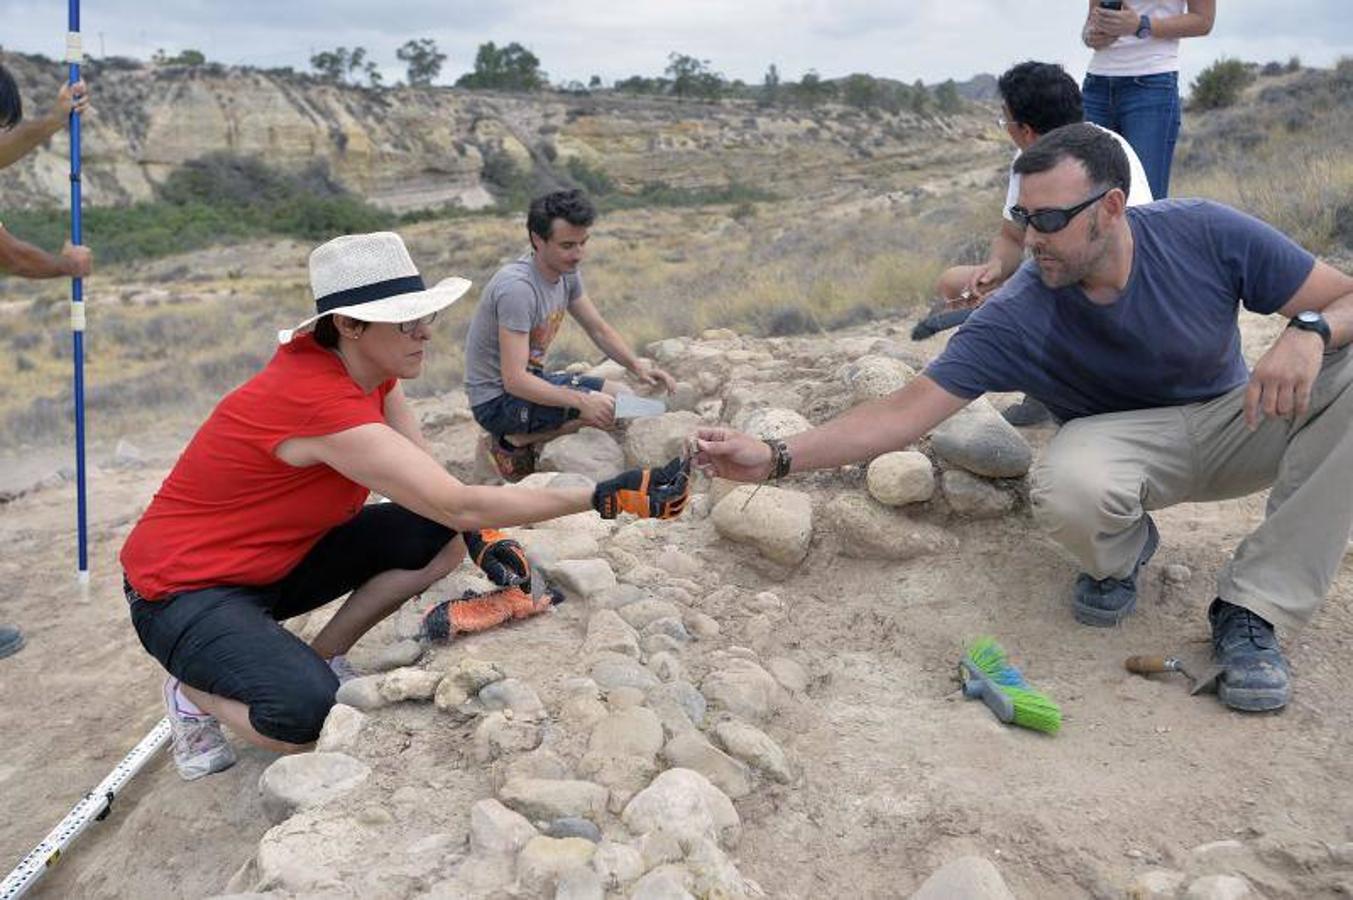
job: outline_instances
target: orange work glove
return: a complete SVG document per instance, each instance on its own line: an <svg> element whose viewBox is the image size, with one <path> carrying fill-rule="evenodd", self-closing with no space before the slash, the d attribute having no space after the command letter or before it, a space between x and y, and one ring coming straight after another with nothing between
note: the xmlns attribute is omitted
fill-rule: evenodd
<svg viewBox="0 0 1353 900"><path fill-rule="evenodd" d="M493 529L463 532L464 538L470 558L492 582L500 586L515 584L529 584L531 573L530 565L521 545L501 532Z"/></svg>
<svg viewBox="0 0 1353 900"><path fill-rule="evenodd" d="M644 518L672 519L680 515L689 496L690 458L677 457L661 468L629 470L609 480L598 483L593 494L593 506L604 519L613 519L622 511Z"/></svg>

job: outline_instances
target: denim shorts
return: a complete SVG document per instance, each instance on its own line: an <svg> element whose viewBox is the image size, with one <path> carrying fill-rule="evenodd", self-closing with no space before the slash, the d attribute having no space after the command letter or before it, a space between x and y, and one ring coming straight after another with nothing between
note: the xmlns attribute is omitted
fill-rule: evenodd
<svg viewBox="0 0 1353 900"><path fill-rule="evenodd" d="M524 434L556 430L570 420L578 417L579 410L572 408L550 406L534 403L505 393L473 407L472 412L477 423L494 437L499 438L509 434ZM602 390L604 378L570 374L562 372L548 373L532 369L532 374L554 385L585 392L594 392Z"/></svg>
<svg viewBox="0 0 1353 900"><path fill-rule="evenodd" d="M171 674L201 691L240 701L249 707L251 724L262 736L301 745L315 741L333 703L338 681L324 660L280 622L331 602L385 571L423 569L446 546L456 532L392 503L366 505L357 516L327 533L290 573L274 584L263 586L220 585L181 593L161 600L146 600L124 581L132 622L145 649Z"/></svg>

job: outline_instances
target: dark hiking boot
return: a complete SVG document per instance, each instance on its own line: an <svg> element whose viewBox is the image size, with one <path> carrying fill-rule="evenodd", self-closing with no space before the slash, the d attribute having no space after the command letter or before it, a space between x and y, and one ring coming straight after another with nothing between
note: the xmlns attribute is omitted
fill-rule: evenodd
<svg viewBox="0 0 1353 900"><path fill-rule="evenodd" d="M1281 651L1272 625L1260 616L1244 608L1216 598L1209 609L1208 615L1211 626L1215 660L1225 668L1218 682L1219 699L1227 706L1236 710L1257 712L1281 709L1289 702L1291 690L1288 664Z"/></svg>
<svg viewBox="0 0 1353 900"><path fill-rule="evenodd" d="M1149 514L1146 518L1148 529L1148 537L1131 574L1123 578L1095 579L1085 573L1079 574L1075 583L1073 603L1073 615L1078 622L1095 627L1110 627L1118 624L1135 609L1137 597L1137 578L1142 568L1154 554L1159 544L1159 532Z"/></svg>
<svg viewBox="0 0 1353 900"><path fill-rule="evenodd" d="M22 633L18 628L7 625L0 625L0 658L7 657L16 653L23 648L25 641Z"/></svg>

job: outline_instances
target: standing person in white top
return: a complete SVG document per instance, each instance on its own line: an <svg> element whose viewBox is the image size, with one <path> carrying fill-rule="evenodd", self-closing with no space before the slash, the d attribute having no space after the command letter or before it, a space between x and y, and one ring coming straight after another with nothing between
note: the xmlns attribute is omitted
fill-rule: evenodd
<svg viewBox="0 0 1353 900"><path fill-rule="evenodd" d="M1016 147L1015 159L1042 135L1062 126L1081 122L1084 118L1081 93L1073 78L1058 64L1027 61L1010 68L998 80L997 88L1002 102L1001 124ZM1010 209L1019 203L1020 176L1014 172L1012 161L1001 229L993 239L987 261L978 265L960 265L951 267L942 274L936 286L937 293L952 306L976 306L1017 270L1023 260L1024 228L1013 220ZM1112 132L1128 157L1130 180L1126 204L1132 206L1151 202L1153 197L1142 166L1131 146L1118 134ZM1005 410L1004 415L1015 425L1037 424L1048 416L1047 410L1036 400L1027 399ZM927 337L934 332L918 326L913 338Z"/></svg>
<svg viewBox="0 0 1353 900"><path fill-rule="evenodd" d="M1082 88L1086 120L1118 132L1134 147L1144 166L1154 197L1161 200L1168 196L1172 159L1180 125L1180 101L1178 83L1179 39L1205 35L1211 32L1215 16L1215 0L1091 0L1082 34L1082 43L1094 50Z"/></svg>

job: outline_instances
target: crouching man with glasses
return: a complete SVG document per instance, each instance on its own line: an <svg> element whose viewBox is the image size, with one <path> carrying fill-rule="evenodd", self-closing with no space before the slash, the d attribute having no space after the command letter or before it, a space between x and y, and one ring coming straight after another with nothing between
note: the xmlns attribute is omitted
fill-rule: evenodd
<svg viewBox="0 0 1353 900"><path fill-rule="evenodd" d="M1114 626L1134 610L1140 569L1157 549L1160 536L1149 512L1183 502L1222 500L1269 489L1265 520L1240 543L1220 573L1207 611L1216 659L1224 668L1218 694L1228 707L1252 712L1282 708L1290 698L1289 671L1274 628L1295 629L1310 623L1333 583L1353 525L1353 281L1269 226L1229 207L1203 200L1172 200L1127 208L1130 177L1126 158L1115 137L1089 124L1073 124L1051 131L1025 150L1014 165L1022 183L1012 218L1023 226L1031 258L966 321L939 358L905 388L804 433L769 444L720 427L701 430L697 463L715 475L745 481L860 461L909 445L986 391L1023 391L1044 402L1064 424L1030 475L1034 516L1080 568L1072 593L1073 616L1087 626ZM1284 315L1289 324L1250 371L1242 355L1237 316L1239 304L1256 313Z"/></svg>

